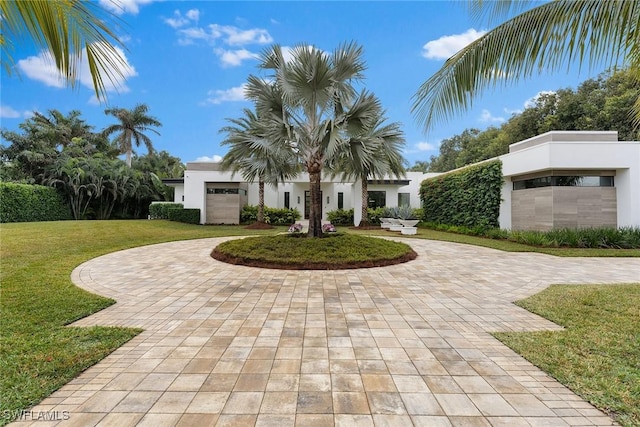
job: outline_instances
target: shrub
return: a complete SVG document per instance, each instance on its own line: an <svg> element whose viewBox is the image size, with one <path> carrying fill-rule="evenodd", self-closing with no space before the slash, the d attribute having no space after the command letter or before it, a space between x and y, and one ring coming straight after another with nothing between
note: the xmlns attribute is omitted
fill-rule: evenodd
<svg viewBox="0 0 640 427"><path fill-rule="evenodd" d="M276 225L289 225L301 218L300 212L296 209L286 208L272 208L264 206L264 217L265 223ZM247 205L241 210L240 217L240 222L244 224L253 223L257 221L258 206Z"/></svg>
<svg viewBox="0 0 640 427"><path fill-rule="evenodd" d="M343 209L336 209L338 210L328 211L327 216L328 221L335 225L354 225L354 209L345 210Z"/></svg>
<svg viewBox="0 0 640 427"><path fill-rule="evenodd" d="M45 186L13 183L0 183L0 223L17 222L24 222L47 221L67 220L72 218L69 206L54 188Z"/></svg>
<svg viewBox="0 0 640 427"><path fill-rule="evenodd" d="M171 208L167 210L168 214L168 220L192 224L200 224L200 209L196 209L192 208L188 209L176 208Z"/></svg>
<svg viewBox="0 0 640 427"><path fill-rule="evenodd" d="M150 219L169 219L168 213L169 209L183 209L183 203L163 202L157 202L150 204L149 209Z"/></svg>
<svg viewBox="0 0 640 427"><path fill-rule="evenodd" d="M501 192L503 181L502 164L498 159L478 165L468 167L461 170L440 175L436 177L424 180L421 184L420 195L423 206L423 221L470 227L494 228L499 226L498 218L501 199Z"/></svg>

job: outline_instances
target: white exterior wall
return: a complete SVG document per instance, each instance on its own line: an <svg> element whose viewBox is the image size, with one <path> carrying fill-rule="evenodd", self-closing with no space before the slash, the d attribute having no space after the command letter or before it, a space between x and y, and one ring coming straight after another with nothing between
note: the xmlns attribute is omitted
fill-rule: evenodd
<svg viewBox="0 0 640 427"><path fill-rule="evenodd" d="M602 132L604 141L566 141L556 140L524 148L499 157L503 164L503 174L505 178L502 195L502 203L500 209L500 226L507 229L511 229L511 208L512 176L522 175L547 170L616 170L616 175L614 179L617 195L617 227L630 226L640 226L640 142L630 142L608 141L604 140L611 132ZM598 132L584 132L592 136ZM556 132L551 132L543 135L556 134ZM573 133L574 138L581 133ZM529 141L536 139L532 137Z"/></svg>

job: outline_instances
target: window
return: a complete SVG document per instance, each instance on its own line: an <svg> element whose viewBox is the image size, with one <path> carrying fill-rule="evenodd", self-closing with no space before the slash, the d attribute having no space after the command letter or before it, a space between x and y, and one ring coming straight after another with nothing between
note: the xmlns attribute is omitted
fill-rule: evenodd
<svg viewBox="0 0 640 427"><path fill-rule="evenodd" d="M207 188L207 194L237 194L246 195L246 190L242 189L234 188Z"/></svg>
<svg viewBox="0 0 640 427"><path fill-rule="evenodd" d="M342 192L338 192L337 198L338 202L338 209L343 209L344 207L344 193Z"/></svg>
<svg viewBox="0 0 640 427"><path fill-rule="evenodd" d="M373 208L382 207L386 207L386 191L368 191L368 207Z"/></svg>
<svg viewBox="0 0 640 427"><path fill-rule="evenodd" d="M614 176L548 176L525 180L515 181L513 183L513 189L517 190L553 186L563 186L586 187L614 187Z"/></svg>
<svg viewBox="0 0 640 427"><path fill-rule="evenodd" d="M396 205L400 207L403 206L411 206L410 201L410 193L398 193L398 205Z"/></svg>
<svg viewBox="0 0 640 427"><path fill-rule="evenodd" d="M290 208L290 192L285 192L284 195L284 207L288 209Z"/></svg>

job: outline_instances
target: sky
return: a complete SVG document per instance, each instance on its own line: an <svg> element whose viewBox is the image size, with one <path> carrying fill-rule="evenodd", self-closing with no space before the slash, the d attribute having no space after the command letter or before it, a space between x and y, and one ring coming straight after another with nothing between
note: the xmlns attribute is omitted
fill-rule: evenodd
<svg viewBox="0 0 640 427"><path fill-rule="evenodd" d="M53 108L66 114L73 110L82 111L82 117L98 131L115 122L115 117L103 114L107 107L131 108L140 103L148 104L150 114L162 123L159 136L149 133L156 151L165 150L185 162L219 160L227 151L221 144L225 135L218 131L229 123L225 119L241 117L243 108L251 108L251 104L243 98L243 85L251 74L261 75L257 66L259 53L274 43L286 48L308 43L329 52L344 43L353 41L362 46L367 67L365 78L359 86L373 92L380 98L389 122L400 122L406 141L404 156L410 165L437 155L440 142L470 128L483 129L501 124L539 93L577 85L604 70L572 67L565 73L540 76L501 88L492 89L475 98L473 108L435 127L426 133L411 113L412 98L421 84L440 68L447 58L489 29L486 24L472 19L465 2L459 1L284 1L228 1L99 0L100 4L119 16L123 24L114 30L127 47L123 52L129 67L125 72L127 79L118 87L109 87L107 103L96 100L87 71L81 72L81 84L75 89L64 86L46 56L29 43L18 43L13 56L17 70L9 76L3 68L0 83L0 127L13 131L35 111L45 114ZM137 153L145 154L144 146Z"/></svg>

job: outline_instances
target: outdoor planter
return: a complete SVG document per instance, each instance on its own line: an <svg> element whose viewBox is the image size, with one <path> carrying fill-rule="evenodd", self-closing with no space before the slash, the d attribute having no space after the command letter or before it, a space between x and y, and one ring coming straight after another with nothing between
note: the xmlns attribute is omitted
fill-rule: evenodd
<svg viewBox="0 0 640 427"><path fill-rule="evenodd" d="M412 226L405 226L400 230L403 235L413 235L417 234L417 228Z"/></svg>
<svg viewBox="0 0 640 427"><path fill-rule="evenodd" d="M406 219L408 220L402 219L401 218L400 223L405 227L415 227L419 221L420 220L410 219Z"/></svg>

